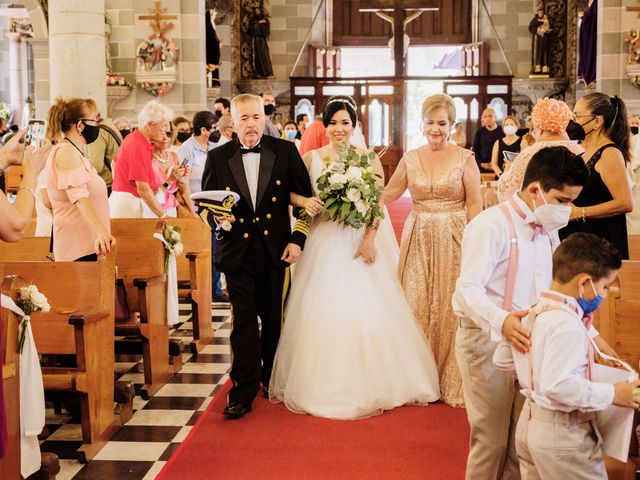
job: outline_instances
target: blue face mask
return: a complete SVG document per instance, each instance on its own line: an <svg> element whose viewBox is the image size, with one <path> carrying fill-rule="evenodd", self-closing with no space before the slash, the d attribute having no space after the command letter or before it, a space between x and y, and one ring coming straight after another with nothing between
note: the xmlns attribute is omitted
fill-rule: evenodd
<svg viewBox="0 0 640 480"><path fill-rule="evenodd" d="M297 131L293 130L286 130L285 133L286 138L290 140L296 139L295 138L297 134Z"/></svg>
<svg viewBox="0 0 640 480"><path fill-rule="evenodd" d="M584 298L582 296L576 299L578 304L581 308L585 314L589 314L593 312L598 309L604 298L598 294L595 288L591 279L589 281L593 290L596 295L592 300L587 300Z"/></svg>

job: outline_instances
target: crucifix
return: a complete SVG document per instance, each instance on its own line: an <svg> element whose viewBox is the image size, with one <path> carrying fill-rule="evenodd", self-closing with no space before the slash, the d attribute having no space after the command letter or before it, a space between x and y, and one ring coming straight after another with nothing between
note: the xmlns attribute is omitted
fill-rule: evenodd
<svg viewBox="0 0 640 480"><path fill-rule="evenodd" d="M371 3L376 3L381 6L377 8L360 8L359 11L365 13L374 13L392 25L392 32L393 36L389 44L392 49L392 56L395 66L395 76L400 77L405 75L406 71L405 56L406 56L405 45L405 27L412 21L417 18L425 11L439 11L438 7L428 5L433 2L425 0L411 1L413 0L379 0ZM409 15L405 14L410 11ZM408 40L406 45L408 48Z"/></svg>
<svg viewBox="0 0 640 480"><path fill-rule="evenodd" d="M151 15L140 15L139 20L150 20L152 30L157 33L157 37L165 41L167 40L164 36L164 34L173 28L174 24L170 22L164 22L164 20L172 20L177 19L177 15L167 15L167 8L161 7L161 0L155 0L155 4L154 8L150 10Z"/></svg>

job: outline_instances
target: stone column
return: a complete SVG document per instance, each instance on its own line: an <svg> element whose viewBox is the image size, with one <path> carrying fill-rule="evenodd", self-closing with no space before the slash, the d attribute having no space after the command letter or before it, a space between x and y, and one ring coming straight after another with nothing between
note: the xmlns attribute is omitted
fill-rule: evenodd
<svg viewBox="0 0 640 480"><path fill-rule="evenodd" d="M21 33L15 32L8 32L6 35L9 40L9 65L10 101L14 115L14 123L20 125L22 120L22 112L25 101L23 85L23 52L22 37Z"/></svg>
<svg viewBox="0 0 640 480"><path fill-rule="evenodd" d="M104 0L66 0L50 2L48 11L49 19L50 87L52 101L56 96L69 97L91 98L95 100L99 110L104 117L107 113L105 70L106 68L104 26L105 4Z"/></svg>

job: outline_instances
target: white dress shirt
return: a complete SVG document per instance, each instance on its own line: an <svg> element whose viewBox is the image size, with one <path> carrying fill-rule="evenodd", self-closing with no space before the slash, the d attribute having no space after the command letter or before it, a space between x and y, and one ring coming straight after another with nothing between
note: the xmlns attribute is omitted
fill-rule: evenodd
<svg viewBox="0 0 640 480"><path fill-rule="evenodd" d="M255 211L257 207L256 203L257 199L257 189L259 172L260 158L260 154L252 152L250 153L242 154L242 159L243 163L252 203ZM250 148L245 146L241 144L242 148Z"/></svg>
<svg viewBox="0 0 640 480"><path fill-rule="evenodd" d="M583 312L574 298L567 296L555 291L548 291L554 296L562 299L558 300L542 297L535 310L538 314L535 320L531 339L532 345L533 393L529 392L530 375L528 355L517 352L505 341L501 342L494 354L494 363L499 370L517 373L519 384L523 387L521 391L524 396L532 399L537 405L548 409L568 412L576 410L589 411L598 411L606 409L612 404L614 396L613 384L591 382L587 376L588 347L590 334L582 323ZM562 307L566 306L562 310L556 309L543 310L545 306ZM526 319L525 326L531 328Z"/></svg>
<svg viewBox="0 0 640 480"><path fill-rule="evenodd" d="M471 319L481 328L490 333L491 341L500 341L502 337L502 325L509 312L503 308L510 251L510 232L508 220L498 205L479 213L467 226L463 232L461 270L452 299L455 316ZM559 241L557 232L553 232L549 235L541 234L533 238L534 229L533 224L537 219L532 211L516 193L513 198L525 216L523 220L510 203L505 202L511 213L518 243L519 252L513 299L513 311L528 309L538 299L541 292L550 287L552 276L552 254Z"/></svg>

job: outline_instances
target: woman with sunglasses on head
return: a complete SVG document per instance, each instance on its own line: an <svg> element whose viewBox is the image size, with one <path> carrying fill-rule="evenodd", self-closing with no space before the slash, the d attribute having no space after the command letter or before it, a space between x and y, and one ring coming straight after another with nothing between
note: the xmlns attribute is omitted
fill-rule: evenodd
<svg viewBox="0 0 640 480"><path fill-rule="evenodd" d="M65 99L58 97L49 110L49 137L61 140L52 148L45 168L47 172L46 190L53 214L53 253L56 261L96 261L99 255L105 255L111 251L115 244L115 240L110 233L109 208L106 183L98 174L86 155L86 146L98 138L101 119L93 99Z"/></svg>
<svg viewBox="0 0 640 480"><path fill-rule="evenodd" d="M144 213L144 204L156 217L165 218L167 214L155 197L157 191L164 185L156 176L153 170L153 142L160 142L166 139L166 132L170 131L170 123L173 117L172 110L153 99L143 107L138 116L138 129L126 137L120 146L114 160L112 192L109 198L112 218L142 218Z"/></svg>
<svg viewBox="0 0 640 480"><path fill-rule="evenodd" d="M187 216L196 216L195 209L190 197L188 178L188 167L180 167L177 153L171 150L170 146L175 136L175 131L170 127L161 140L152 140L153 150L153 161L152 166L155 177L155 183L162 183L155 193L156 199L160 204L168 217L178 217L178 206L182 205L187 211ZM144 203L143 208L145 218L155 218L156 216L149 206Z"/></svg>
<svg viewBox="0 0 640 480"><path fill-rule="evenodd" d="M570 224L559 232L562 240L575 232L592 233L613 243L625 260L629 258L626 218L625 214L633 210L632 192L626 168L630 158L630 129L628 124L626 106L620 98L595 91L583 97L574 106L575 120L578 126L578 135L585 152L582 156L591 174L588 182L575 200L571 209Z"/></svg>

